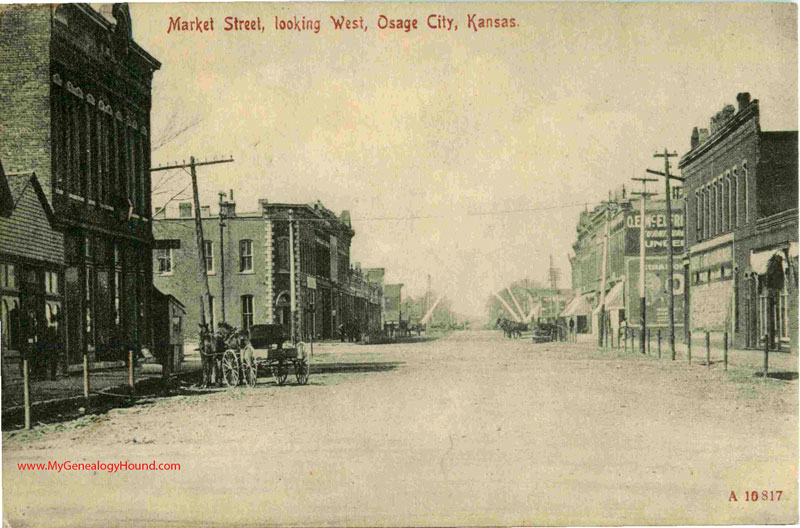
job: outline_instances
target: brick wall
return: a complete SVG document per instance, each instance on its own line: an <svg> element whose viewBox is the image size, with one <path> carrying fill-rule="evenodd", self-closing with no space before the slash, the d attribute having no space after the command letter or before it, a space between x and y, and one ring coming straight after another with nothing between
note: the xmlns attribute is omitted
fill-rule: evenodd
<svg viewBox="0 0 800 528"><path fill-rule="evenodd" d="M214 273L208 275L209 288L214 300L214 322L222 321L221 256L225 254L225 309L227 322L240 328L242 322L242 308L241 295L254 295L254 324L270 322L267 306L271 303L264 284L264 277L269 274L268 262L263 256L264 218L241 218L227 219L224 237L224 249L220 251L218 218L208 218L203 221L204 240L213 242ZM198 280L197 268L198 262L194 218L182 220L171 219L154 221L154 234L157 240L181 240L181 248L173 250L173 274L161 275L157 274L157 261L154 254L154 285L164 293L171 294L187 306L187 314L184 326L184 334L187 339L195 339L200 321L200 298L204 290L204 284ZM239 241L244 239L253 240L253 273L243 273L239 271Z"/></svg>
<svg viewBox="0 0 800 528"><path fill-rule="evenodd" d="M0 7L0 95L0 157L7 172L35 171L46 196L50 199L51 180L50 75L51 5L8 5Z"/></svg>

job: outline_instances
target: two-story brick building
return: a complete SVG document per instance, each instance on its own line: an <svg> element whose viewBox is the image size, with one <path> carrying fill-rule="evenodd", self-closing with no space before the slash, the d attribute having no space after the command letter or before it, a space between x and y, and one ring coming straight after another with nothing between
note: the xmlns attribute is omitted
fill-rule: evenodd
<svg viewBox="0 0 800 528"><path fill-rule="evenodd" d="M149 313L152 280L150 266L152 242L150 194L150 118L152 77L161 64L133 41L130 15L127 4L103 5L98 12L87 4L60 4L56 5L11 5L0 8L0 154L9 172L34 172L52 212L56 228L63 233L63 270L56 269L59 295L63 295L65 326L63 364L80 362L84 352L97 359L112 359L124 354L126 349L149 346L151 333Z"/></svg>
<svg viewBox="0 0 800 528"><path fill-rule="evenodd" d="M233 200L220 203L223 218L203 206L201 213L206 248L205 267L212 298L214 322L224 321L243 328L260 323L283 324L288 337L291 327L293 288L295 293L296 329L298 339L337 337L341 324L354 325L363 333L380 330L382 287L350 264L350 244L354 234L347 210L337 216L318 202L311 204L288 204L259 200L260 209L255 212L237 212ZM197 282L198 253L195 236L194 217L190 203L180 203L178 216L162 213L154 221L155 238L172 248L157 250L154 260L155 284L162 291L187 301L186 336L190 338L196 335L200 317L200 298L203 286ZM294 272L294 289L290 282ZM290 246L290 241L294 241L294 252Z"/></svg>
<svg viewBox="0 0 800 528"><path fill-rule="evenodd" d="M723 332L728 332L736 346L753 348L763 346L765 335L779 347L797 346L797 244L798 214L797 173L798 139L797 132L765 132L760 129L759 101L751 100L749 92L737 95L738 108L729 104L711 118L710 130L694 128L691 135L691 149L679 161L685 179L687 224L684 268L690 308L686 314L686 324L696 332L712 332L718 340Z"/></svg>

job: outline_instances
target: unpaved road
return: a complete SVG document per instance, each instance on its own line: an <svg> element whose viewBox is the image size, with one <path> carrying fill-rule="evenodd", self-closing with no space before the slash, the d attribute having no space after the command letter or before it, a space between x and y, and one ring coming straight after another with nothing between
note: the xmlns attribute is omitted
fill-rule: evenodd
<svg viewBox="0 0 800 528"><path fill-rule="evenodd" d="M439 340L399 345L318 347L310 386L275 387L271 378L260 378L257 388L175 397L72 422L3 435L3 515L11 526L132 526L335 525L752 524L797 522L797 381L755 380L745 371L712 369L609 352L571 344L541 345L503 339L497 332L460 332ZM49 461L180 462L181 471L65 472L22 472L16 463ZM745 502L745 491L782 490L780 502ZM739 502L729 501L732 490Z"/></svg>

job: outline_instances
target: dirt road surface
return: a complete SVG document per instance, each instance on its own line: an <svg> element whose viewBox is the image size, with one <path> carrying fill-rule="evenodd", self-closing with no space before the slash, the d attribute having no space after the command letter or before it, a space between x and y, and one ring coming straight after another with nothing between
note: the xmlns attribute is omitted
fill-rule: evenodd
<svg viewBox="0 0 800 528"><path fill-rule="evenodd" d="M3 434L3 516L10 526L251 526L262 525L535 525L756 524L797 522L798 381L754 379L750 370L711 369L570 344L543 344L503 339L499 332L458 332L444 338L408 344L370 346L346 345L317 347L310 385L277 387L269 377L261 378L257 387L167 398L62 424L42 426L30 431ZM179 462L180 471L20 471L18 462ZM780 501L746 501L746 491L782 491Z"/></svg>

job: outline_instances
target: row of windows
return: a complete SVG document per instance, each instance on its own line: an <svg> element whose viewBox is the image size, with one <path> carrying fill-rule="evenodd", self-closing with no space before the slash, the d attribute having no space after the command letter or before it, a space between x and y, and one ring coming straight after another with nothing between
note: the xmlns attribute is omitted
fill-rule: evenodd
<svg viewBox="0 0 800 528"><path fill-rule="evenodd" d="M695 191L695 226L698 240L711 238L736 228L740 218L740 203L742 203L744 224L749 223L749 204L748 175L747 161L743 161L741 165L741 173L738 166L735 166L699 189Z"/></svg>
<svg viewBox="0 0 800 528"><path fill-rule="evenodd" d="M241 329L248 330L254 323L254 299L253 295L243 295L241 298L241 315L242 313ZM215 311L215 299L212 295L210 298L210 310L213 315Z"/></svg>
<svg viewBox="0 0 800 528"><path fill-rule="evenodd" d="M253 271L253 257L252 240L247 239L239 241L239 273L248 273ZM174 267L174 253L172 249L158 249L156 252L156 272L161 275L168 275L172 274ZM207 273L215 273L215 268L213 246L213 241L205 241L205 269Z"/></svg>
<svg viewBox="0 0 800 528"><path fill-rule="evenodd" d="M89 94L82 98L54 84L53 111L53 155L55 180L57 188L84 198L115 207L126 206L119 201L129 199L135 213L146 216L150 206L149 180L147 176L150 162L149 139L141 130L124 121L100 101L92 105Z"/></svg>

